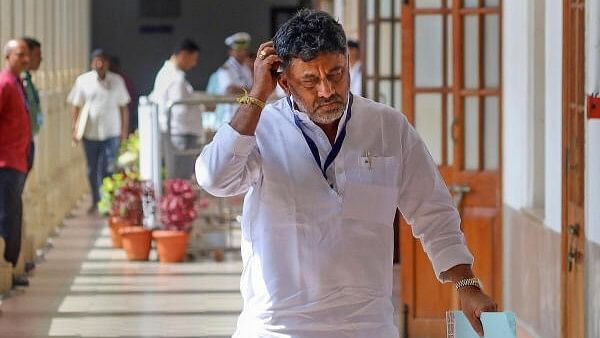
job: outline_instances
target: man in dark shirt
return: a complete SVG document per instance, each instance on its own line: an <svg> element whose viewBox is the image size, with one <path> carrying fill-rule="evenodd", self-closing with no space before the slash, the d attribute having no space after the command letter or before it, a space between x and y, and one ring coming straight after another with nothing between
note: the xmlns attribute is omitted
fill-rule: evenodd
<svg viewBox="0 0 600 338"><path fill-rule="evenodd" d="M17 264L21 245L22 211L22 201L21 196L23 191L26 173L28 172L28 156L31 145L32 135L30 118L27 108L25 94L20 75L29 65L30 55L27 43L23 40L11 40L4 46L4 56L6 60L6 66L0 73L0 235L5 241L4 258L14 266ZM24 277L13 277L13 286L28 286L28 280Z"/></svg>
<svg viewBox="0 0 600 338"><path fill-rule="evenodd" d="M32 73L39 69L42 59L41 43L37 40L31 37L23 37L22 39L27 43L30 54L30 61L26 69L21 75L23 85L30 117L32 135L32 139L28 154L28 167L29 171L32 169L35 156L35 140L43 121L43 115L41 109L40 97L37 89L32 80ZM25 271L28 272L35 268L35 264L33 261L25 262Z"/></svg>
<svg viewBox="0 0 600 338"><path fill-rule="evenodd" d="M41 111L39 94L37 89L32 80L31 72L36 72L39 68L42 60L41 47L41 43L36 39L29 37L23 37L22 39L27 43L30 53L30 61L26 69L21 75L22 80L31 122L33 138L38 133L43 120L43 116ZM29 161L29 170L33 166L34 150L34 143L32 142L30 149L28 161Z"/></svg>

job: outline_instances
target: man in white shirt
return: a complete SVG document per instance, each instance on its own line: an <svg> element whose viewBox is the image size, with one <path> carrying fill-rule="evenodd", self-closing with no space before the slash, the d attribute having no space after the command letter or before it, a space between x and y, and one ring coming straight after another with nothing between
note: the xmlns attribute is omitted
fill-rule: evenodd
<svg viewBox="0 0 600 338"><path fill-rule="evenodd" d="M218 131L212 143L206 146L196 163L196 175L201 186L216 196L230 196L246 192L242 222L242 247L243 267L241 286L244 304L234 337L355 338L398 338L398 330L393 323L392 284L394 238L392 225L396 209L400 210L427 252L439 281L456 282L462 309L481 334L480 312L496 310L495 302L481 291L471 269L473 261L460 228L460 218L435 164L422 141L404 115L392 108L352 94L349 90L349 66L344 32L340 24L324 12L302 10L279 29L272 42L261 44L254 68L254 85L249 95L241 98L242 103L232 120ZM264 107L264 102L274 89L277 81L289 96ZM278 77L272 73L279 67L282 71Z"/></svg>
<svg viewBox="0 0 600 338"><path fill-rule="evenodd" d="M360 55L360 49L358 41L352 40L348 40L348 50L350 69L350 90L353 94L360 95L362 94L362 73Z"/></svg>
<svg viewBox="0 0 600 338"><path fill-rule="evenodd" d="M83 142L87 163L87 171L92 193L93 204L88 212L94 213L100 197L100 189L103 178L109 176L113 170L120 141L128 137L128 110L127 105L131 100L122 77L117 74L108 71L109 63L109 57L102 49L92 51L91 58L91 66L92 70L81 75L77 78L74 86L68 96L68 101L72 106L72 132L74 141L78 141L76 135L76 122L83 106L88 103L89 112L83 136Z"/></svg>
<svg viewBox="0 0 600 338"><path fill-rule="evenodd" d="M238 32L226 38L225 43L229 48L229 57L226 61L214 74L215 89L211 91L212 94L223 95L242 95L244 89L249 90L252 86L252 71L247 63L249 56L249 50L251 43L251 37L248 33L242 32ZM217 125L219 126L224 123L228 123L235 112L238 106L234 104L219 104L216 108Z"/></svg>
<svg viewBox="0 0 600 338"><path fill-rule="evenodd" d="M199 47L192 39L185 39L177 45L169 59L165 61L162 67L157 74L150 100L159 105L159 121L163 139L163 150L166 163L168 178L184 178L189 179L193 174L194 156L176 155L175 152L201 147L203 131L202 118L202 107L197 105L176 105L171 109L170 120L168 114L168 106L172 102L191 97L194 91L192 85L185 79L185 73L196 66L199 58ZM170 141L168 137L170 133Z"/></svg>

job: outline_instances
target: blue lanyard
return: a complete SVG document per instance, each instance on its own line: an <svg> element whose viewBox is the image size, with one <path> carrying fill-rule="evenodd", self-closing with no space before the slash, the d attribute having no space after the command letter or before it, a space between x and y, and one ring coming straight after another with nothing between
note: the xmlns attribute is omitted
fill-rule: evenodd
<svg viewBox="0 0 600 338"><path fill-rule="evenodd" d="M323 167L322 165L318 149L315 142L306 134L301 126L302 122L298 116L294 113L294 119L295 123L302 133L309 148L315 160L325 179L328 180L327 175L327 169L334 161L340 151L346 135L346 128L351 116L351 110L353 99L353 95L350 93L346 117L340 133L334 143L332 149L325 160L325 164ZM290 98L288 96L287 100L293 113L294 110L293 105Z"/></svg>

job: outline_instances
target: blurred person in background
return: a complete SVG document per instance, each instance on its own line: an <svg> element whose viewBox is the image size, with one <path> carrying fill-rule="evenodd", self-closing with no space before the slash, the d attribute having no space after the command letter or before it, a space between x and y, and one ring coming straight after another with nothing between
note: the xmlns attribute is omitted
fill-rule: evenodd
<svg viewBox="0 0 600 338"><path fill-rule="evenodd" d="M209 93L219 95L240 95L244 93L244 89L249 90L252 86L253 79L252 74L252 68L249 64L251 40L251 36L245 32L238 32L226 38L224 42L228 49L228 58L222 66L215 72L211 88L207 90ZM217 123L217 128L224 123L228 123L235 112L238 106L237 104L218 104L215 111Z"/></svg>
<svg viewBox="0 0 600 338"><path fill-rule="evenodd" d="M21 76L22 72L28 69L30 62L30 52L27 42L22 39L8 41L3 50L6 64L0 75L0 235L5 241L4 259L16 267L21 249L22 222L23 214L22 195L26 176L29 170L29 156L31 151L32 135L30 116L27 106L26 98ZM13 275L12 286L28 286L29 282L26 277Z"/></svg>
<svg viewBox="0 0 600 338"><path fill-rule="evenodd" d="M129 116L129 133L133 132L137 129L138 123L137 109L138 103L138 97L136 94L135 89L131 80L123 71L121 66L120 57L114 56L110 56L109 67L109 71L119 75L123 78L126 87L131 99L130 103L128 104Z"/></svg>
<svg viewBox="0 0 600 338"><path fill-rule="evenodd" d="M41 108L39 93L32 79L31 72L35 72L39 69L42 59L41 43L33 37L23 37L22 39L27 43L30 54L30 61L25 71L22 72L21 75L30 116L32 139L28 155L28 174L33 167L35 155L35 145L38 132L43 122L43 115ZM35 262L25 262L25 270L28 272L32 270L35 266Z"/></svg>
<svg viewBox="0 0 600 338"><path fill-rule="evenodd" d="M188 179L193 175L194 156L176 156L174 151L181 151L191 149L197 149L201 147L204 133L202 119L203 106L182 104L174 106L171 110L170 123L168 123L168 105L172 102L191 97L195 91L186 78L186 73L197 65L200 51L199 46L192 39L183 39L174 49L168 60L166 60L156 76L153 89L149 99L159 106L159 114L160 128L162 133L163 153L169 178L184 178ZM167 132L170 124L169 134Z"/></svg>
<svg viewBox="0 0 600 338"><path fill-rule="evenodd" d="M128 127L129 119L128 105L131 100L123 78L119 75L109 71L109 56L101 49L95 49L91 55L91 70L79 76L76 80L67 100L72 106L72 132L74 142L79 142L77 135L77 125L79 116L83 109L88 110L83 113L88 115L82 139L87 163L87 172L92 194L92 204L88 212L93 215L97 210L97 204L100 199L100 189L103 178L111 175L115 168L116 158L119 145L128 135L129 131Z"/></svg>
<svg viewBox="0 0 600 338"><path fill-rule="evenodd" d="M357 95L362 95L362 72L360 56L360 47L358 41L354 40L348 40L348 50L350 69L350 88L351 92Z"/></svg>

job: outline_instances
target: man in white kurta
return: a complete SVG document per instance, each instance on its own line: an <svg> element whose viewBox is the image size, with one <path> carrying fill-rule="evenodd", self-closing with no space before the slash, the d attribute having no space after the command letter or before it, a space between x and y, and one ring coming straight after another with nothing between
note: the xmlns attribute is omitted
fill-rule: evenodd
<svg viewBox="0 0 600 338"><path fill-rule="evenodd" d="M128 128L129 114L127 106L131 100L123 79L120 75L108 71L108 55L101 49L93 51L91 59L91 66L92 70L78 76L72 89L67 98L68 103L72 105L72 124L73 134L75 134L77 120L80 112L87 103L88 109L88 116L82 140L86 157L88 178L91 187L92 203L89 212L94 213L100 198L100 189L103 178L109 176L114 170L119 143L128 136ZM79 141L75 136L74 141Z"/></svg>
<svg viewBox="0 0 600 338"><path fill-rule="evenodd" d="M156 76L153 90L149 97L159 108L159 122L161 131L163 135L163 141L168 178L188 178L192 175L194 156L188 156L184 155L176 156L175 152L191 149L200 149L203 135L202 114L203 107L198 105L187 105L181 104L173 106L169 115L169 105L174 102L190 98L195 94L192 85L187 81L185 72L196 66L199 55L199 48L195 42L189 39L184 39L175 48L170 58L166 60Z"/></svg>
<svg viewBox="0 0 600 338"><path fill-rule="evenodd" d="M439 278L456 282L473 278L470 266L473 261L459 226L460 220L451 198L425 145L403 115L392 108L349 93L348 66L345 37L340 25L325 13L305 10L300 12L279 30L273 41L261 45L255 67L255 85L230 123L223 126L196 161L196 172L199 183L209 192L220 197L246 193L242 222L242 242L243 270L240 282L244 305L234 337L355 338L398 338L398 328L393 324L392 283L394 234L392 226L396 209L400 210L423 245ZM493 310L493 302L478 289L461 292L462 306ZM285 68L278 81L289 96L261 108L276 84L272 69ZM295 41L302 40L303 34L294 35L295 31L306 32L309 43L289 41L288 37L293 36ZM316 44L310 44L310 34L322 37ZM312 54L295 54L308 49L313 50Z"/></svg>

